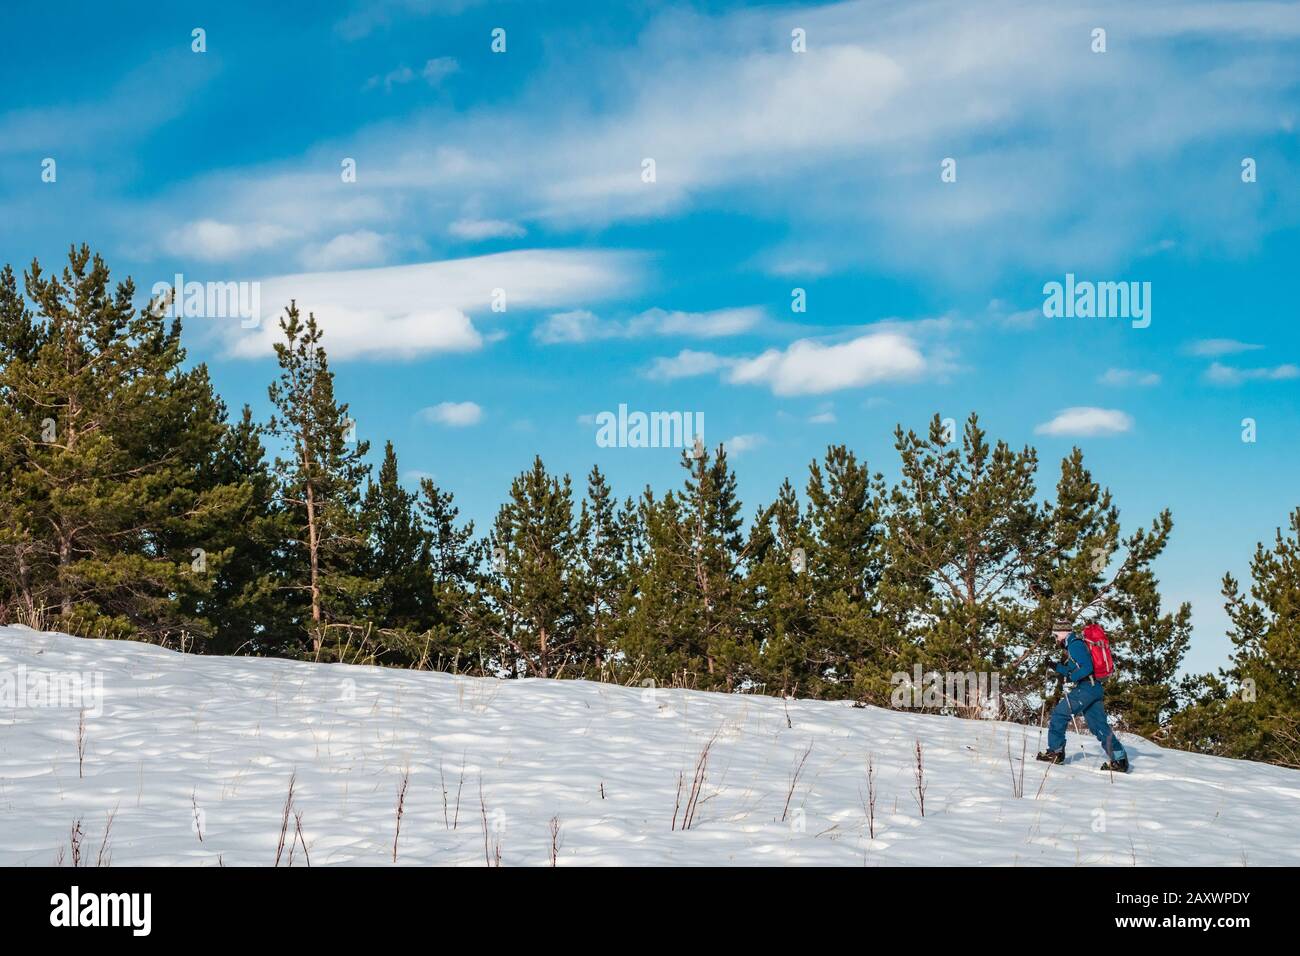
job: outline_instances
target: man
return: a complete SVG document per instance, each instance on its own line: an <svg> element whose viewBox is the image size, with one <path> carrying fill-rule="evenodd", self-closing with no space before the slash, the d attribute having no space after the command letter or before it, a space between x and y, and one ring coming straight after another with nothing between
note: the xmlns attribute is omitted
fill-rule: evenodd
<svg viewBox="0 0 1300 956"><path fill-rule="evenodd" d="M1052 763L1065 762L1066 727L1072 717L1082 714L1089 729L1099 741L1109 760L1101 766L1102 770L1128 773L1129 766L1126 752L1109 727L1103 704L1103 678L1095 678L1093 659L1085 640L1074 632L1070 621L1059 621L1054 624L1053 633L1056 642L1066 648L1069 661L1056 664L1054 669L1071 687L1052 712L1048 736L1048 750L1037 755L1037 759Z"/></svg>

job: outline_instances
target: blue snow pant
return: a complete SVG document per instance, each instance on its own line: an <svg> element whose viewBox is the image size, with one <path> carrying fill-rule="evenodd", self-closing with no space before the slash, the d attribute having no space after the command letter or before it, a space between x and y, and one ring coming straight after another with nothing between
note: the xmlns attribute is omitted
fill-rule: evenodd
<svg viewBox="0 0 1300 956"><path fill-rule="evenodd" d="M1066 740L1066 728L1072 716L1082 714L1089 729L1102 745L1103 750L1111 760L1127 759L1126 752L1109 727L1103 705L1103 689L1101 683L1085 680L1074 687L1058 702L1051 715L1048 737L1048 748L1054 751L1064 750Z"/></svg>

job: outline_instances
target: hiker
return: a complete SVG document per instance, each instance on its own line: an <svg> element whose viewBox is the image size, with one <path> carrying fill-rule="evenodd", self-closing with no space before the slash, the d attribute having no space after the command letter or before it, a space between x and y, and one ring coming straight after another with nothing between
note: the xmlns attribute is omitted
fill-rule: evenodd
<svg viewBox="0 0 1300 956"><path fill-rule="evenodd" d="M1072 718L1081 714L1109 760L1101 765L1102 770L1127 773L1129 768L1127 754L1120 742L1109 727L1103 704L1103 682L1113 671L1109 644L1101 627L1094 623L1086 626L1082 636L1076 633L1069 621L1057 621L1053 627L1053 635L1058 645L1063 645L1067 649L1068 661L1055 664L1054 669L1071 687L1052 712L1048 736L1048 750L1037 755L1037 759L1053 763L1065 762L1066 727Z"/></svg>

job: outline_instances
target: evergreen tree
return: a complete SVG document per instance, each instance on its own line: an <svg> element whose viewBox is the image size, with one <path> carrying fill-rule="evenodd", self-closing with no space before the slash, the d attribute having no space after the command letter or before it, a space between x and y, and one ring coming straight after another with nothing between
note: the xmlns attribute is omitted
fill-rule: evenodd
<svg viewBox="0 0 1300 956"><path fill-rule="evenodd" d="M10 370L33 366L41 343L41 335L26 301L18 289L15 274L8 264L0 272L0 477L0 511L6 518L0 529L0 620L18 620L40 625L43 621L43 610L48 599L46 589L52 574L46 562L48 555L38 530L28 526L34 511L24 506L22 495L37 493L40 489L28 481L24 489L17 480L25 460L23 436L39 435L41 430L39 410Z"/></svg>
<svg viewBox="0 0 1300 956"><path fill-rule="evenodd" d="M366 599L365 607L371 621L386 629L408 632L425 631L432 623L433 582L428 537L417 513L417 495L402 488L397 458L391 442L387 442L377 478L369 483L362 506L362 525L369 547L364 559L363 574L374 587Z"/></svg>
<svg viewBox="0 0 1300 956"><path fill-rule="evenodd" d="M610 659L619 642L629 603L628 547L628 520L626 511L622 514L604 475L594 465L588 477L588 492L582 504L578 527L582 568L583 642L589 646L584 653L600 671Z"/></svg>
<svg viewBox="0 0 1300 956"><path fill-rule="evenodd" d="M580 645L581 601L576 584L580 574L579 546L569 477L556 478L548 474L539 456L531 468L512 482L509 499L500 510L485 546L491 565L483 584L487 613L483 620L491 639L496 643L499 663L516 676L554 677L575 666L580 669L591 662L582 658Z"/></svg>
<svg viewBox="0 0 1300 956"><path fill-rule="evenodd" d="M1021 601L1024 576L1039 550L1040 517L1034 501L1037 454L1028 446L1017 453L1002 442L991 445L973 413L966 423L959 444L950 439L938 414L934 416L926 439L896 430L896 446L902 459L902 480L892 491L887 534L888 571L880 592L888 614L902 625L926 672L1001 672L1031 640L1029 614Z"/></svg>
<svg viewBox="0 0 1300 956"><path fill-rule="evenodd" d="M10 269L0 279L0 397L4 401L2 445L8 458L3 498L10 511L0 549L18 603L29 609L49 608L58 613L58 627L80 633L184 643L209 631L195 611L210 579L195 570L192 557L243 502L247 490L214 482L210 467L224 430L222 406L212 393L204 367L184 371L179 321L167 323L157 309L136 310L130 279L111 287L108 266L84 246L70 250L68 264L59 276L47 277L35 261L25 275L25 292L35 309L22 304Z"/></svg>
<svg viewBox="0 0 1300 956"><path fill-rule="evenodd" d="M822 644L816 627L813 583L808 567L809 551L814 551L811 527L802 513L793 486L785 480L774 503L761 511L752 524L747 547L748 556L744 608L752 624L751 659L743 662L749 665L739 674L733 674L733 681L748 678L760 682L770 693L817 695L829 666L829 648Z"/></svg>
<svg viewBox="0 0 1300 956"><path fill-rule="evenodd" d="M1166 510L1150 526L1124 539L1110 490L1101 488L1084 465L1082 453L1077 447L1062 462L1055 500L1043 509L1044 545L1029 581L1030 596L1037 599L1031 627L1040 640L1025 654L1030 673L1041 672L1047 656L1056 654L1049 637L1053 620L1062 617L1079 623L1097 622L1106 629L1116 664L1116 675L1108 681L1107 708L1125 729L1148 736L1157 736L1177 706L1176 676L1190 639L1190 605L1184 604L1174 613L1162 614L1158 585L1150 566L1163 551L1172 531L1172 518ZM1026 680L1024 669L1010 675L1013 685Z"/></svg>
<svg viewBox="0 0 1300 956"><path fill-rule="evenodd" d="M281 374L267 391L276 411L268 424L268 433L282 442L286 452L274 460L280 500L289 511L294 537L289 552L292 558L287 587L305 596L300 618L314 654L321 655L329 626L357 626L359 608L372 585L354 573L365 547L358 516L361 482L368 470L363 461L369 442L351 442L353 425L347 414L348 405L336 402L333 377L321 340L322 334L312 313L304 324L295 303L291 303L279 323L286 340L275 344Z"/></svg>
<svg viewBox="0 0 1300 956"><path fill-rule="evenodd" d="M746 633L744 566L744 541L734 473L730 470L724 448L720 445L712 457L702 446L681 456L688 475L682 490L656 501L648 488L639 506L646 551L633 583L637 593L636 609L625 641L629 656L650 678L662 682L687 682L708 688L734 687L738 679L748 680L755 651Z"/></svg>
<svg viewBox="0 0 1300 956"><path fill-rule="evenodd" d="M237 421L226 430L214 469L217 480L225 484L247 486L249 493L244 507L233 513L233 520L213 535L214 546L227 556L213 572L212 588L203 613L213 624L212 653L227 654L242 651L255 654L278 654L299 644L299 634L292 607L286 601L285 585L286 545L292 534L287 513L278 505L276 483L266 459L261 427L253 420L251 408L245 404Z"/></svg>
<svg viewBox="0 0 1300 956"><path fill-rule="evenodd" d="M478 612L477 590L482 580L478 569L482 562L482 547L475 543L473 522L458 526L459 512L451 493L441 491L431 478L421 478L417 510L426 537L432 587L431 619L426 652L440 668L449 666L460 671L462 661L483 661L487 648L480 625L484 619Z"/></svg>
<svg viewBox="0 0 1300 956"><path fill-rule="evenodd" d="M1250 565L1252 582L1247 593L1230 573L1223 577L1224 604L1232 625L1229 635L1234 649L1230 666L1214 676L1204 676L1189 683L1198 696L1194 704L1176 716L1171 737L1179 746L1236 758L1262 760L1300 768L1300 508L1289 515L1289 535L1278 528L1271 548L1258 544Z"/></svg>
<svg viewBox="0 0 1300 956"><path fill-rule="evenodd" d="M906 665L900 651L902 622L888 617L878 595L885 564L885 488L881 474L872 475L868 466L842 445L828 447L822 466L812 461L807 489L809 504L808 518L815 543L809 555L809 572L816 597L816 641L824 656L820 694L826 696L848 696L883 704L890 676Z"/></svg>

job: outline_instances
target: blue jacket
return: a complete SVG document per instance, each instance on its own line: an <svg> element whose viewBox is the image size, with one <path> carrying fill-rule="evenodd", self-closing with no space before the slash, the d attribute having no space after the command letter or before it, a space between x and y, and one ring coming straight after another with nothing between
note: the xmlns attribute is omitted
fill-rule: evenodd
<svg viewBox="0 0 1300 956"><path fill-rule="evenodd" d="M1093 673L1093 663L1090 651L1081 637L1072 631L1066 643L1070 661L1056 664L1054 668L1057 673L1062 675L1068 683L1076 684L1090 677Z"/></svg>

